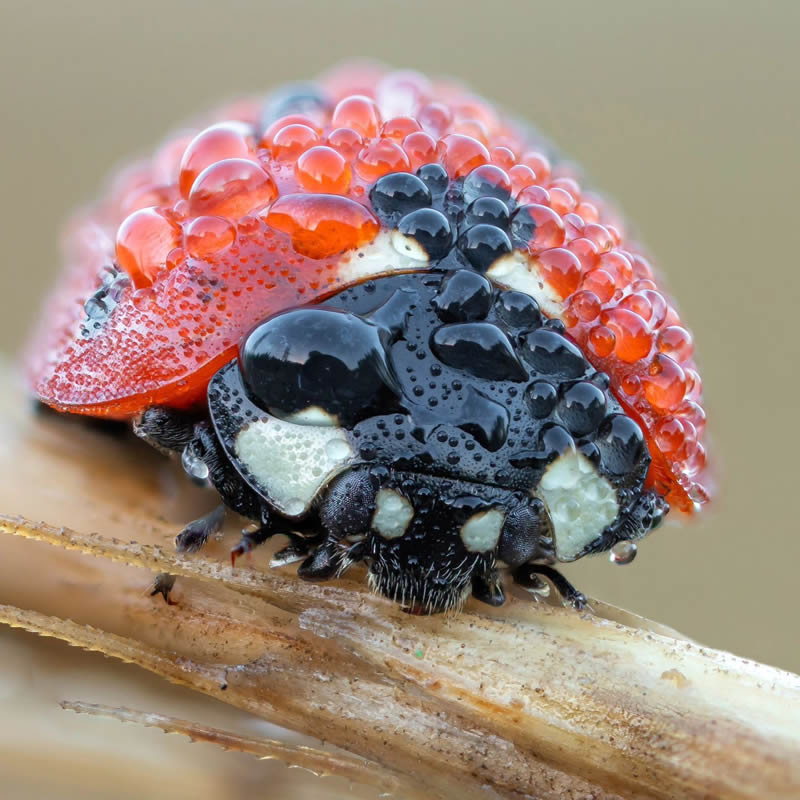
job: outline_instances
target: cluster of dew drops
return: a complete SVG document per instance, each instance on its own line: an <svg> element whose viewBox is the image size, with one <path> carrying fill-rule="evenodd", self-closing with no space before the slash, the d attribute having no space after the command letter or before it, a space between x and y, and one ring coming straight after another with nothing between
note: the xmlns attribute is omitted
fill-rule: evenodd
<svg viewBox="0 0 800 800"><path fill-rule="evenodd" d="M116 186L106 211L117 218L115 261L138 289L149 286L158 276L191 258L212 258L234 245L238 235L257 224L288 234L298 255L321 260L369 242L381 228L369 202L369 189L383 174L414 171L426 163L441 163L454 181L490 164L492 179L504 187L531 221L528 249L545 281L563 301L561 320L595 367L608 373L617 396L642 424L657 452L649 482L685 511L708 498L698 479L706 463L701 437L705 426L700 379L694 366L692 336L657 285L649 262L624 237L620 221L599 197L584 192L569 167L554 168L546 156L484 102L449 84L433 84L414 72L374 74L342 71L322 80L317 89L329 102L310 103L299 112L260 122L257 105L247 102L222 112L238 120L219 122L199 132L179 133L164 144L147 166L130 172Z"/></svg>

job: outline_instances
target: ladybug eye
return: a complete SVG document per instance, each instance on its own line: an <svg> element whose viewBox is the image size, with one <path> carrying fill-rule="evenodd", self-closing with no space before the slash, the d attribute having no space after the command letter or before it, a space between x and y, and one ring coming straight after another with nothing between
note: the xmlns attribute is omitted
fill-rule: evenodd
<svg viewBox="0 0 800 800"><path fill-rule="evenodd" d="M395 383L387 363L383 340L385 333L380 327L355 315L331 309L298 309L277 315L261 324L250 333L241 347L239 361L245 384L254 401L274 415L301 424L351 425L390 402L391 390Z"/></svg>

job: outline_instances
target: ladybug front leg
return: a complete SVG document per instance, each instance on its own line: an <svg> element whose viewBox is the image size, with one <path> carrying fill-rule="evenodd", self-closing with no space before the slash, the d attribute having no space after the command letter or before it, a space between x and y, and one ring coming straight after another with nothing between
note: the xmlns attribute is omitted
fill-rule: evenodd
<svg viewBox="0 0 800 800"><path fill-rule="evenodd" d="M158 406L153 406L140 414L133 422L133 430L136 435L161 452L170 454L179 453L191 442L195 435L195 426L197 422L197 417L186 413Z"/></svg>
<svg viewBox="0 0 800 800"><path fill-rule="evenodd" d="M262 523L256 530L243 530L240 542L231 551L231 558L234 565L237 558L250 552L256 547L264 543L277 534L283 535L289 539L289 544L275 553L270 562L270 567L278 567L305 559L322 536L319 532L291 531L285 530L286 521L282 521L279 527L267 504L262 505Z"/></svg>
<svg viewBox="0 0 800 800"><path fill-rule="evenodd" d="M235 566L236 560L240 557L250 553L253 549L269 540L276 533L270 520L253 530L243 529L241 538L238 544L232 548L230 553L232 566Z"/></svg>
<svg viewBox="0 0 800 800"><path fill-rule="evenodd" d="M288 537L290 543L275 553L270 562L270 566L274 568L283 566L305 560L319 542L320 536L319 531L307 536L301 533L295 532L287 532L283 534Z"/></svg>
<svg viewBox="0 0 800 800"><path fill-rule="evenodd" d="M243 533L241 542L232 550L232 561L262 543L275 533L270 512L263 500L243 479L229 461L210 423L204 420L194 425L192 438L183 448L183 464L190 476L195 478L203 476L218 492L223 505L209 514L189 524L176 538L176 547L183 552L195 552L200 549L211 535L220 529L224 520L225 507L258 523L259 527L256 531Z"/></svg>
<svg viewBox="0 0 800 800"><path fill-rule="evenodd" d="M134 433L154 447L167 454L181 453L184 469L192 480L203 485L213 480L211 467L219 480L220 474L219 455L209 439L209 426L207 422L199 422L195 416L163 407L155 406L142 413L133 423ZM209 538L220 530L225 520L225 505L219 505L209 513L189 523L177 536L175 542L179 553L194 553L201 549ZM211 456L209 465L206 460L207 455ZM155 592L165 593L158 587Z"/></svg>
<svg viewBox="0 0 800 800"><path fill-rule="evenodd" d="M366 554L364 538L369 531L371 520L375 510L375 499L379 481L373 474L365 470L353 469L338 476L329 485L319 507L319 519L325 537L312 543L317 545L298 568L298 575L305 580L314 581L328 580L341 574L352 564L363 559Z"/></svg>
<svg viewBox="0 0 800 800"><path fill-rule="evenodd" d="M491 606L498 607L504 604L506 596L498 574L496 570L492 570L487 574L473 575L472 580L472 588L471 592L472 596L478 600Z"/></svg>
<svg viewBox="0 0 800 800"><path fill-rule="evenodd" d="M207 514L189 523L175 538L176 549L181 553L193 553L199 551L205 544L209 537L220 531L224 522L226 509L224 505L220 505Z"/></svg>
<svg viewBox="0 0 800 800"><path fill-rule="evenodd" d="M578 611L588 609L588 602L586 596L578 590L557 570L551 566L543 564L527 563L513 570L512 574L515 582L527 589L539 591L543 588L542 580L537 576L544 576L558 592L565 604L570 605Z"/></svg>

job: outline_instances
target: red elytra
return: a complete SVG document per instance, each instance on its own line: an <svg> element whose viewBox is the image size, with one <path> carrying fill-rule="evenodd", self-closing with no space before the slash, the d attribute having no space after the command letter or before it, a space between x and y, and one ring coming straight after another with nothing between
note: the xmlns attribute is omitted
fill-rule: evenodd
<svg viewBox="0 0 800 800"><path fill-rule="evenodd" d="M450 83L408 79L408 73L344 67L319 80L319 89L330 101L312 113L292 113L258 126L259 103L248 100L218 111L203 130L181 131L161 145L151 162L138 164L120 174L107 198L76 221L70 229L67 266L47 308L27 360L33 388L42 401L62 411L128 419L155 403L182 409L203 404L209 377L236 354L240 338L265 317L290 307L322 299L353 281L345 269L351 250L369 244L382 229L368 202L370 185L386 171L412 171L427 163L440 162L455 180L486 164L535 222L526 246L532 269L549 288L550 314L562 318L570 335L597 369L607 372L617 398L644 429L653 459L648 481L675 506L689 512L707 499L700 380L692 359L693 341L667 296L654 283L650 266L602 200L585 192L570 170L550 163L539 144L480 99ZM99 288L105 267L119 266L132 279L103 323L88 320L83 304Z"/></svg>

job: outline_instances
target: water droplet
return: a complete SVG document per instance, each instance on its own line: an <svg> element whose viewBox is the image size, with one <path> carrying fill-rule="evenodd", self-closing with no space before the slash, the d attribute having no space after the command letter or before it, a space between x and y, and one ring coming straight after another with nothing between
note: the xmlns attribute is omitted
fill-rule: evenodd
<svg viewBox="0 0 800 800"><path fill-rule="evenodd" d="M702 504L708 501L709 495L705 487L699 484L694 484L689 490L688 494L690 499L696 504Z"/></svg>
<svg viewBox="0 0 800 800"><path fill-rule="evenodd" d="M431 342L432 349L437 357L448 366L466 371L480 378L488 379L520 381L528 378L527 373L517 359L513 346L506 335L496 326L483 322L467 322L444 325L434 331Z"/></svg>
<svg viewBox="0 0 800 800"><path fill-rule="evenodd" d="M236 234L236 230L232 223L224 218L212 216L201 216L194 219L185 230L185 242L188 253L195 258L203 258L223 250L233 244Z"/></svg>
<svg viewBox="0 0 800 800"><path fill-rule="evenodd" d="M325 194L289 194L281 197L273 204L266 218L266 222L271 227L289 234L292 238L296 252L311 258L322 259L367 243L374 238L380 227L377 219L368 209L348 197Z"/></svg>
<svg viewBox="0 0 800 800"><path fill-rule="evenodd" d="M237 219L253 211L265 208L274 200L278 193L272 177L260 166L252 161L240 158L232 158L215 163L200 173L192 186L189 198L190 211L194 215L216 215Z"/></svg>
<svg viewBox="0 0 800 800"><path fill-rule="evenodd" d="M249 154L246 126L234 122L218 124L206 129L197 135L186 148L181 161L180 168L179 186L182 196L187 197L196 178L204 169L221 160L231 158L247 158Z"/></svg>
<svg viewBox="0 0 800 800"><path fill-rule="evenodd" d="M108 288L108 297L116 303L120 301L124 293L132 283L126 274L120 272Z"/></svg>
<svg viewBox="0 0 800 800"><path fill-rule="evenodd" d="M184 470L191 477L193 481L201 485L205 485L209 477L209 469L205 462L195 454L190 445L187 445L182 452L181 462Z"/></svg>
<svg viewBox="0 0 800 800"><path fill-rule="evenodd" d="M289 498L284 505L284 512L289 516L297 516L303 513L306 507L304 502L298 498Z"/></svg>
<svg viewBox="0 0 800 800"><path fill-rule="evenodd" d="M337 461L346 459L351 454L350 446L346 440L339 438L335 438L328 441L326 445L326 453L330 459Z"/></svg>
<svg viewBox="0 0 800 800"><path fill-rule="evenodd" d="M87 315L91 319L102 319L106 317L109 311L109 309L103 298L97 294L90 297L84 304L84 309Z"/></svg>
<svg viewBox="0 0 800 800"><path fill-rule="evenodd" d="M638 549L636 543L628 540L623 540L616 543L611 549L609 555L609 560L613 563L621 565L625 565L629 564L635 559Z"/></svg>
<svg viewBox="0 0 800 800"><path fill-rule="evenodd" d="M299 184L309 192L340 194L345 194L350 186L351 176L351 169L344 157L336 150L330 147L320 145L307 150L297 161L295 167L295 175Z"/></svg>
<svg viewBox="0 0 800 800"><path fill-rule="evenodd" d="M102 286L106 287L112 283L120 273L113 267L109 266L105 266L101 271L100 277L101 277Z"/></svg>
<svg viewBox="0 0 800 800"><path fill-rule="evenodd" d="M148 286L152 283L159 271L166 268L166 259L169 252L179 245L179 231L157 208L145 208L135 212L126 218L118 228L116 244L116 257L122 271L126 272L138 287Z"/></svg>

